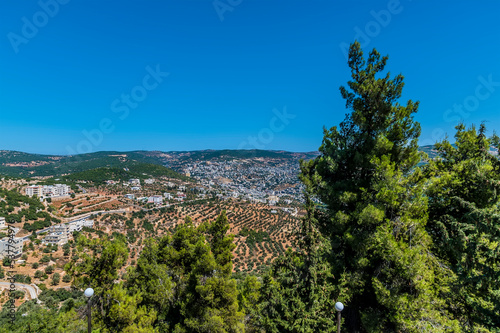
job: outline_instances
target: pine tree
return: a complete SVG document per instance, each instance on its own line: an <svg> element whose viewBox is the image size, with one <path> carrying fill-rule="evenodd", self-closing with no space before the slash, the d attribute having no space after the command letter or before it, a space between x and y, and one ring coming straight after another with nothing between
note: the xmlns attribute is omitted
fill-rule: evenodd
<svg viewBox="0 0 500 333"><path fill-rule="evenodd" d="M244 315L238 308L236 281L231 278L232 256L231 252L234 246L231 235L227 234L229 224L225 214L221 214L216 221L195 226L189 218L170 235L148 241L138 261L137 268L131 273L131 277L127 284L132 293L140 293L143 300L137 304L155 311L159 314L153 326L164 332L212 332L229 333L244 332ZM217 253L217 258L213 251Z"/></svg>
<svg viewBox="0 0 500 333"><path fill-rule="evenodd" d="M408 101L405 106L398 103L403 89L403 75L398 75L391 79L390 72L381 78L377 77L385 70L388 57L383 57L374 49L365 61L359 43L355 42L350 48L348 64L351 70L352 80L348 82L348 88L341 87L340 91L350 112L338 128L325 129L319 157L303 165L302 170L306 185L324 206L324 214L318 216L319 231L328 238L332 248L330 262L339 292L338 298L347 306L343 313L346 321L344 326L351 332L418 332L424 330L435 332L458 331L457 323L449 319L441 296L446 290L436 283L436 279L447 279L447 273L429 251L431 240L424 227L427 219L427 206L421 172L416 166L421 157L418 151L417 140L420 133L420 125L412 118L418 107L418 102Z"/></svg>
<svg viewBox="0 0 500 333"><path fill-rule="evenodd" d="M297 250L288 249L286 253L275 260L269 273L265 276L260 293L260 304L258 314L254 315L252 324L261 328L266 332L295 332L299 333L314 332L335 332L335 312L334 308L335 296L339 294L333 282L333 277L331 273L331 267L327 259L329 251L328 245L318 232L315 205L310 198L310 193L306 193L306 202L307 216L303 218L301 228L297 234L298 240L298 246Z"/></svg>
<svg viewBox="0 0 500 333"><path fill-rule="evenodd" d="M232 262L233 256L232 252L236 246L233 242L235 236L231 235L228 235L229 225L226 213L226 211L222 211L222 213L218 216L216 220L211 223L208 228L209 239L212 251L213 254L218 264L225 270L226 274L232 272Z"/></svg>
<svg viewBox="0 0 500 333"><path fill-rule="evenodd" d="M427 171L431 180L427 191L429 198L429 222L427 227L434 240L436 253L452 270L456 275L450 299L450 308L460 318L463 332L500 332L500 170L500 161L490 153L490 143L486 136L486 129L483 124L477 132L474 126L468 129L462 123L456 127L455 146L446 140L435 145L439 156L428 164ZM494 135L493 144L497 140Z"/></svg>

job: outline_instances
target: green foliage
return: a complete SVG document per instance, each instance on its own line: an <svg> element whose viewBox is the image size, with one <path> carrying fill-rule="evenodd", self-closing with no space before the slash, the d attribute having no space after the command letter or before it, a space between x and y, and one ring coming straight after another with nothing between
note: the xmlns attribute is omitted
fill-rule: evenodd
<svg viewBox="0 0 500 333"><path fill-rule="evenodd" d="M10 293L10 298L19 299L20 299L24 298L25 294L25 292L20 290L16 290Z"/></svg>
<svg viewBox="0 0 500 333"><path fill-rule="evenodd" d="M24 217L25 221L31 220L35 221L41 218L47 218L47 213L43 211L37 212L37 210L43 210L44 208L43 204L35 198L31 198L20 193L14 190L8 190L0 187L0 198L4 198L0 202L0 216L5 217L8 223L20 223ZM12 214L16 208L20 208L17 214Z"/></svg>
<svg viewBox="0 0 500 333"><path fill-rule="evenodd" d="M7 256L3 258L2 261L2 265L5 266L10 266L12 262L12 259L9 257Z"/></svg>
<svg viewBox="0 0 500 333"><path fill-rule="evenodd" d="M165 177L185 180L190 180L189 178L161 165L140 163L130 161L119 166L113 167L101 167L74 173L63 177L68 181L83 181L90 182L96 185L103 185L107 180L122 181L127 181L132 178L145 179L151 177ZM124 169L126 166L127 170Z"/></svg>
<svg viewBox="0 0 500 333"><path fill-rule="evenodd" d="M272 240L271 239L268 232L266 231L259 230L257 231L244 227L239 231L239 236L247 237L246 239L246 243L252 248L254 247L256 243L266 242L270 242Z"/></svg>
<svg viewBox="0 0 500 333"><path fill-rule="evenodd" d="M216 220L211 223L208 228L209 241L212 253L218 265L220 265L224 271L225 275L230 276L232 269L232 262L233 256L232 252L236 246L233 244L234 236L227 234L229 227L226 211L223 211Z"/></svg>
<svg viewBox="0 0 500 333"><path fill-rule="evenodd" d="M60 281L60 274L58 273L54 273L52 277L52 285L58 285Z"/></svg>
<svg viewBox="0 0 500 333"><path fill-rule="evenodd" d="M500 263L499 259L500 249L500 161L488 152L490 143L485 135L486 129L483 124L477 132L474 126L467 130L461 123L457 128L455 146L446 140L436 144L439 158L431 161L427 167L428 176L431 177L427 193L429 197L429 221L427 228L435 243L434 252L456 275L450 296L449 307L461 321L464 332L499 332L500 322Z"/></svg>
<svg viewBox="0 0 500 333"><path fill-rule="evenodd" d="M23 283L30 284L31 282L31 277L29 275L19 274L15 274L14 277L15 281L19 283Z"/></svg>
<svg viewBox="0 0 500 333"><path fill-rule="evenodd" d="M186 219L186 223L177 227L173 235L163 237L158 240L148 239L138 260L136 269L131 272L129 281L127 283L132 294L140 293L143 298L139 306L144 306L159 314L154 325L161 330L176 332L244 332L243 315L238 309L236 281L231 278L231 258L230 254L233 248L232 237L227 235L228 226L226 214L221 214L213 223L194 227L190 219Z"/></svg>
<svg viewBox="0 0 500 333"><path fill-rule="evenodd" d="M57 311L57 306L60 300L58 296L60 290L56 291L51 291L50 295L44 292L38 298L44 302L44 305L37 304L35 299L24 303L17 309L16 316L13 322L10 316L8 308L4 307L0 313L0 333L28 333L26 332L49 333L86 332L86 321L78 315L75 309L83 305L84 300L70 292L73 298L68 298L60 311ZM46 303L51 305L47 307ZM80 296L83 293L79 292Z"/></svg>
<svg viewBox="0 0 500 333"><path fill-rule="evenodd" d="M51 265L47 266L45 269L45 273L49 275L53 273L54 271L54 267Z"/></svg>
<svg viewBox="0 0 500 333"><path fill-rule="evenodd" d="M299 237L298 247L295 251L289 248L284 255L273 262L271 270L264 277L259 299L258 310L249 311L252 315L249 327L254 326L268 332L331 332L335 330L333 307L339 291L339 286L334 283L331 264L327 260L330 250L328 244L318 231L317 213L310 196L311 192L310 187L306 192L306 205L307 215L303 218L301 228L297 233Z"/></svg>
<svg viewBox="0 0 500 333"><path fill-rule="evenodd" d="M345 324L349 331L387 332L392 331L415 332L423 330L442 331L458 331L457 323L449 318L442 295L446 290L446 272L430 253L431 241L424 228L427 218L424 184L420 176L421 170L415 168L421 157L417 149L417 141L421 127L412 118L418 107L418 102L408 101L405 106L398 103L402 93L403 75L391 78L389 72L383 77L378 77L385 69L387 58L373 50L365 61L358 42L351 45L348 64L351 70L352 80L348 82L348 88L341 87L340 91L350 112L340 126L325 130L319 157L309 162L303 162L301 178L312 197L316 197L327 207L312 216L318 220L318 230L324 235L332 249L326 254L336 280L338 298L346 303ZM290 256L289 262L295 260L300 268L301 261Z"/></svg>
<svg viewBox="0 0 500 333"><path fill-rule="evenodd" d="M50 257L49 255L45 255L40 259L40 263L46 263L50 262Z"/></svg>

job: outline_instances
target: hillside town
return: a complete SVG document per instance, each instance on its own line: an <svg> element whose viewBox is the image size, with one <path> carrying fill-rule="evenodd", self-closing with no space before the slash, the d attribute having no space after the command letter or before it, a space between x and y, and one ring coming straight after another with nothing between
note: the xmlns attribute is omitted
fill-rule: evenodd
<svg viewBox="0 0 500 333"><path fill-rule="evenodd" d="M292 202L303 202L302 194L303 186L298 179L299 167L299 159L256 158L254 159L217 159L208 161L204 160L195 160L171 166L173 168L197 180L202 185L210 189L217 189L218 195L224 198L232 197L253 202L267 203L272 206L276 205L280 200L288 205Z"/></svg>

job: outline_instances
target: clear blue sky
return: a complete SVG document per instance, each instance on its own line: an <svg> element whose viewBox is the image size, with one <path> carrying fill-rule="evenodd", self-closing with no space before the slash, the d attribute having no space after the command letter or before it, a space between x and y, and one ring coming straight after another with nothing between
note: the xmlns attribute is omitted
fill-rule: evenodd
<svg viewBox="0 0 500 333"><path fill-rule="evenodd" d="M469 1L399 1L307 0L302 1L240 0L135 0L84 0L42 0L38 1L2 1L0 7L0 149L57 154L109 150L179 150L257 148L302 151L316 150L321 143L323 126L329 127L339 124L347 111L338 90L350 77L342 46L352 42L357 36L367 52L374 47L389 57L388 68L393 74L402 73L405 77L404 99L420 100L421 104L416 118L422 125L421 145L443 138L443 133L453 134L456 123L461 119L468 124L486 121L488 128L500 130L500 26L498 22L500 2L491 0L476 3Z"/></svg>

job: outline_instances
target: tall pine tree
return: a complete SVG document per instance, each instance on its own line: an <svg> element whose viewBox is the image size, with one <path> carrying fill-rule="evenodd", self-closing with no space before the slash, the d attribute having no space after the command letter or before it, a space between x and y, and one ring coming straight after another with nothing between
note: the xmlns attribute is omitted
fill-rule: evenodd
<svg viewBox="0 0 500 333"><path fill-rule="evenodd" d="M303 165L302 171L306 184L325 206L324 213L318 221L321 232L329 239L332 248L330 260L333 274L341 292L338 297L347 305L344 311L346 329L351 332L411 332L430 331L435 332L458 331L456 322L449 319L441 295L447 290L441 290L435 279L447 279L446 272L429 252L431 240L424 228L427 218L427 204L419 168L415 169L421 157L418 151L417 140L420 133L420 125L412 119L419 106L410 100L404 106L398 103L404 86L402 74L391 78L390 73L378 78L385 70L387 59L373 49L365 61L359 42L350 46L348 64L351 70L352 80L340 90L350 112L340 126L325 130L319 157Z"/></svg>

